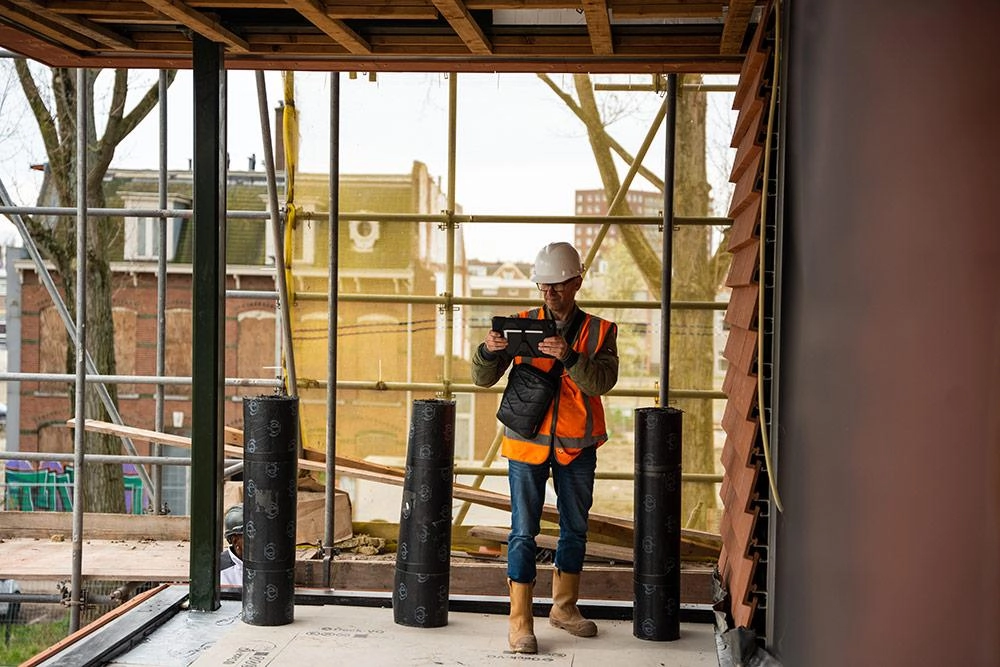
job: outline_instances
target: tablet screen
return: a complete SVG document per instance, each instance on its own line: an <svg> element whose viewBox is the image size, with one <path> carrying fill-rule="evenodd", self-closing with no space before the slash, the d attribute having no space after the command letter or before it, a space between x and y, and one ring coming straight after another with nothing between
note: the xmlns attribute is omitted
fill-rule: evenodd
<svg viewBox="0 0 1000 667"><path fill-rule="evenodd" d="M531 357L550 356L538 351L538 344L546 338L556 335L556 329L554 320L548 319L518 318L493 316L492 329L503 334L508 341L507 353L513 356L524 356Z"/></svg>

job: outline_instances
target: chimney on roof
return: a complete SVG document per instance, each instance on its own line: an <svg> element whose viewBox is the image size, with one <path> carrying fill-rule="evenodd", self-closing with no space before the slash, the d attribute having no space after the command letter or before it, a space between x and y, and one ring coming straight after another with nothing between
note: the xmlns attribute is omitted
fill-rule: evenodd
<svg viewBox="0 0 1000 667"><path fill-rule="evenodd" d="M276 172L285 172L284 151L283 128L284 103L280 100L275 110L274 139L274 167Z"/></svg>

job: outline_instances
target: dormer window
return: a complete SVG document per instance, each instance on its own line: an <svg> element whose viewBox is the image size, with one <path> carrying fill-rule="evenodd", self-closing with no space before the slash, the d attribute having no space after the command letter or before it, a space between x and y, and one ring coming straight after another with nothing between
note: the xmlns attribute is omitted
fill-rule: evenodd
<svg viewBox="0 0 1000 667"><path fill-rule="evenodd" d="M167 240L166 261L173 261L176 255L184 218L174 217L162 219L152 216L125 216L124 221L124 260L129 261L158 261L160 250L160 224L166 224L166 236ZM122 193L124 208L129 209L159 209L159 196L155 193ZM191 209L191 201L183 198L173 198L167 200L167 208L173 210Z"/></svg>

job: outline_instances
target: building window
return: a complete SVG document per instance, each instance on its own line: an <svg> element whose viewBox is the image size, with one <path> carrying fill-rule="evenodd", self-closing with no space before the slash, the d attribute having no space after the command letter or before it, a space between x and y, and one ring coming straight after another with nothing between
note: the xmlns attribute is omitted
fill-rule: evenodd
<svg viewBox="0 0 1000 667"><path fill-rule="evenodd" d="M135 310L125 308L113 307L114 329L114 339L116 371L120 375L136 375L137 342L136 344L137 314ZM138 394L140 390L137 384L123 383L118 386L118 396L129 395L134 396Z"/></svg>
<svg viewBox="0 0 1000 667"><path fill-rule="evenodd" d="M162 500L171 515L186 515L190 513L188 503L191 471L190 466L171 466L163 466L163 477ZM162 450L163 456L177 457L190 456L190 451L182 448L164 445Z"/></svg>
<svg viewBox="0 0 1000 667"><path fill-rule="evenodd" d="M188 309L178 308L167 310L165 314L166 320L166 342L164 363L166 376L191 377L193 358L191 346L192 311ZM168 385L166 391L174 397L188 397L191 393L191 385Z"/></svg>
<svg viewBox="0 0 1000 667"><path fill-rule="evenodd" d="M68 336L63 322L55 306L49 306L39 312L39 372L47 374L67 374L67 356ZM39 382L38 391L43 394L63 394L68 393L69 387L66 382L47 382Z"/></svg>
<svg viewBox="0 0 1000 667"><path fill-rule="evenodd" d="M126 217L125 222L125 243L124 254L126 260L143 261L158 260L160 251L160 242L159 227L162 219L151 217ZM181 222L181 218L169 218L164 221L167 226L167 248L166 257L167 261L174 261Z"/></svg>
<svg viewBox="0 0 1000 667"><path fill-rule="evenodd" d="M380 229L378 221L363 221L353 220L349 222L349 236L352 242L355 251L369 253L373 251L374 246L380 237Z"/></svg>

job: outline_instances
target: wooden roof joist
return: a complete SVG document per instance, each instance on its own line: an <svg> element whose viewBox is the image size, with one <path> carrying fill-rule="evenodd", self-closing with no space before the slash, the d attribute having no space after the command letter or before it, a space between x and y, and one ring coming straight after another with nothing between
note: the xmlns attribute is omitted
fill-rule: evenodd
<svg viewBox="0 0 1000 667"><path fill-rule="evenodd" d="M232 69L295 69L318 70L533 72L582 71L596 73L659 72L738 73L743 61L743 44L760 1L698 2L687 0L467 0L354 0L350 3L315 0L118 0L86 3L80 0L0 0L0 46L52 66L123 67L190 67L194 34L224 45L226 66Z"/></svg>

